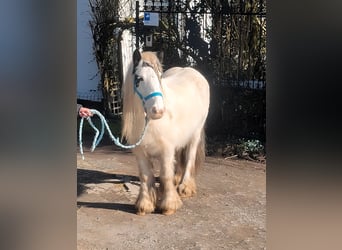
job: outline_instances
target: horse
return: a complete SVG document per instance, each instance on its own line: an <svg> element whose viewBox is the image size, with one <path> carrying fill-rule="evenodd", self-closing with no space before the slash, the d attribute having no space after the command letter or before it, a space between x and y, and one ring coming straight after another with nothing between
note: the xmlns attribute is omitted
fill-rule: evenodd
<svg viewBox="0 0 342 250"><path fill-rule="evenodd" d="M148 124L142 142L132 150L136 158L139 167L140 189L135 205L138 215L144 215L159 209L163 214L168 215L175 213L182 205L181 198L190 197L196 194L195 174L197 169L203 164L205 157L205 135L204 128L209 109L210 97L209 84L203 75L191 67L174 67L164 72L162 66L163 53L145 51L141 53L136 49L133 54L133 59L123 82L122 91L123 110L122 119L122 139L126 139L128 143L135 143L140 137L144 129L146 117ZM159 186L157 186L153 170L155 162L160 164Z"/></svg>

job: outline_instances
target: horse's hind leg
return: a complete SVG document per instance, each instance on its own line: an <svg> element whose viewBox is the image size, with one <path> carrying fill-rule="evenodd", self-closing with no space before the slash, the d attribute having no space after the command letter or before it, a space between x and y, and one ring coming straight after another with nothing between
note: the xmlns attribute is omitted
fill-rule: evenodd
<svg viewBox="0 0 342 250"><path fill-rule="evenodd" d="M137 214L141 215L145 215L147 213L151 213L155 210L157 198L156 190L155 185L155 179L152 170L152 164L146 157L141 155L137 155L137 159L139 167L140 181L141 182L140 187L139 195L136 202Z"/></svg>
<svg viewBox="0 0 342 250"><path fill-rule="evenodd" d="M174 174L174 185L175 185L177 189L180 183L181 183L185 168L185 159L184 159L186 156L184 152L187 150L181 149L175 152L175 162L174 167L175 165Z"/></svg>
<svg viewBox="0 0 342 250"><path fill-rule="evenodd" d="M174 153L173 151L163 156L160 175L162 195L159 207L162 211L163 214L168 215L175 213L177 209L178 209L182 206L182 202L177 192L176 188L174 184Z"/></svg>
<svg viewBox="0 0 342 250"><path fill-rule="evenodd" d="M181 182L178 187L178 192L180 196L184 198L193 196L196 192L195 172L196 168L200 167L204 158L204 135L203 131L199 131L201 132L197 133L187 147L186 157L186 161L184 174Z"/></svg>

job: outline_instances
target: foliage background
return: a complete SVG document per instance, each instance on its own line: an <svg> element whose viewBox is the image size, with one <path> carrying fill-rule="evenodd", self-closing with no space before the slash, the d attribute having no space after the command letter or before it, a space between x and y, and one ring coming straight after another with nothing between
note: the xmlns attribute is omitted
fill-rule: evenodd
<svg viewBox="0 0 342 250"><path fill-rule="evenodd" d="M251 140L265 144L266 138L266 0L260 0L240 1L242 0L220 1L203 0L199 1L171 1L169 12L161 14L160 27L152 27L144 26L140 17L139 31L135 29L135 15L119 19L119 12L121 4L118 0L89 0L93 19L89 23L92 31L94 42L94 55L96 59L101 77L100 85L104 98L103 109L107 117L113 117L113 103L115 98L120 98L120 89L122 78L119 59L120 55L119 43L121 34L124 29L130 29L133 33L138 35L144 50L164 51L164 68L167 69L173 66L191 66L196 68L205 75L211 86L211 103L207 126L207 135L209 140L221 141L224 146L230 141L243 140L242 144L249 145L246 141ZM153 34L153 46L148 48L144 42L146 36ZM212 25L205 30L201 28L206 21L210 17ZM259 86L253 89L250 84Z"/></svg>

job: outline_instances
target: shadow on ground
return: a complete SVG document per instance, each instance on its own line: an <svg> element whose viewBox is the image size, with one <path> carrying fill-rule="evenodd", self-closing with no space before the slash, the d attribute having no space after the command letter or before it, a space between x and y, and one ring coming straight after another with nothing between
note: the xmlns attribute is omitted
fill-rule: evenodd
<svg viewBox="0 0 342 250"><path fill-rule="evenodd" d="M109 183L118 184L126 182L124 181L126 180L139 181L139 178L136 176L117 174L111 174L95 170L79 169L77 169L77 196L79 196L85 192L87 188L86 184L92 183L96 184L101 183Z"/></svg>
<svg viewBox="0 0 342 250"><path fill-rule="evenodd" d="M97 208L104 209L121 211L129 213L135 214L136 212L135 206L132 204L112 203L94 202L77 202L77 206L80 207L84 207Z"/></svg>

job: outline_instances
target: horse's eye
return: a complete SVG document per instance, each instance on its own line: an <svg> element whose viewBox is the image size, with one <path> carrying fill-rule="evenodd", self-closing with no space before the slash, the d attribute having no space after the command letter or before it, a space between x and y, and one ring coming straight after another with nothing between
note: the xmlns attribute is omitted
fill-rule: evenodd
<svg viewBox="0 0 342 250"><path fill-rule="evenodd" d="M135 81L135 87L138 88L139 87L139 83L144 79L140 78L142 77L136 76Z"/></svg>

